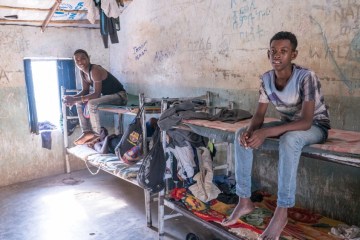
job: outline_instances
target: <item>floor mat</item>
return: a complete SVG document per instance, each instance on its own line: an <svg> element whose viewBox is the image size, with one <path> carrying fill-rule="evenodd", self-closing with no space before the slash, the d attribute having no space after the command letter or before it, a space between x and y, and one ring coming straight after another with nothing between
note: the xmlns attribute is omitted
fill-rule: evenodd
<svg viewBox="0 0 360 240"><path fill-rule="evenodd" d="M339 239L339 238L331 234L331 229L337 227L343 223L339 221L328 218L299 207L288 208L288 223L282 232L281 239L292 240L298 239L301 240L326 240ZM253 212L240 218L237 223L228 228L230 231L237 235L247 239L255 239L263 232L270 221L272 215L276 207L276 196L264 193L262 201L254 203L256 207ZM213 200L207 203L202 202L183 189L174 189L172 193L173 198L180 201L185 205L187 209L191 211L196 215L206 221L211 221L221 223L223 219L231 214L235 206L234 204L228 205L217 200Z"/></svg>

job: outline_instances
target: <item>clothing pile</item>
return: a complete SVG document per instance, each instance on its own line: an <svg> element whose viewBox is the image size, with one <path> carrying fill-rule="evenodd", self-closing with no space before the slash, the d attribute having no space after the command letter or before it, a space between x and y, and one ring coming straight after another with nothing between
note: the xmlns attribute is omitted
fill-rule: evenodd
<svg viewBox="0 0 360 240"><path fill-rule="evenodd" d="M182 102L173 102L161 115L158 121L158 125L160 129L167 132L167 142L165 151L167 158L166 178L172 178L176 185L180 183L194 195L198 199L204 202L208 202L218 197L221 192L218 186L214 183L213 160L216 150L213 144L205 137L193 132L173 127L180 124L183 119L200 119L212 121L220 121L233 123L253 116L247 111L239 109L223 109L218 113L214 115L200 110L206 107L206 101L196 99Z"/></svg>

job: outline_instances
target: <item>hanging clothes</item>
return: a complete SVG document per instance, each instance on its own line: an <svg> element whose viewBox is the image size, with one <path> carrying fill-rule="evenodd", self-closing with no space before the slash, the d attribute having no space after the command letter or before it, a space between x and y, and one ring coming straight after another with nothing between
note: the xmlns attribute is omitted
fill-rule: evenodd
<svg viewBox="0 0 360 240"><path fill-rule="evenodd" d="M52 139L51 134L52 130L56 129L57 127L53 124L48 121L43 121L45 122L39 122L38 124L41 136L42 143L42 147L47 149L51 150L52 143Z"/></svg>
<svg viewBox="0 0 360 240"><path fill-rule="evenodd" d="M104 1L95 0L95 4L98 8L99 13L100 17L100 32L102 37L103 43L105 48L108 48L108 39L110 36L111 43L119 43L119 41L117 33L120 29L120 20L119 16L115 18L107 16L102 8ZM105 4L107 4L106 1Z"/></svg>
<svg viewBox="0 0 360 240"><path fill-rule="evenodd" d="M115 0L101 0L101 8L106 16L109 18L117 18L120 16L121 12L120 7L117 1Z"/></svg>
<svg viewBox="0 0 360 240"><path fill-rule="evenodd" d="M99 14L98 10L95 5L95 2L92 0L84 0L84 6L87 10L87 19L88 19L90 23L95 24L96 20L97 19L99 18Z"/></svg>
<svg viewBox="0 0 360 240"><path fill-rule="evenodd" d="M193 177L195 172L194 169L196 166L196 164L194 160L194 153L190 143L186 142L185 146L181 147L177 146L174 146L174 148L170 147L167 148L167 151L171 152L178 161L177 164L177 174L184 180L188 179Z"/></svg>
<svg viewBox="0 0 360 240"><path fill-rule="evenodd" d="M204 202L207 202L216 198L221 192L217 186L213 182L213 175L214 177L213 171L212 160L210 152L207 148L201 147L196 150L198 150L198 157L200 154L201 158L199 162L200 171L193 177L196 183L190 186L189 189L195 197L199 199Z"/></svg>

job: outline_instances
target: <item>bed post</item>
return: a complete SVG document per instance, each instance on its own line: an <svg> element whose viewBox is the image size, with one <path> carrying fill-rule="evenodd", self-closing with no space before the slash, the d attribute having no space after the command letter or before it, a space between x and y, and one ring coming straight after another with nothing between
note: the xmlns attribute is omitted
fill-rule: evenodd
<svg viewBox="0 0 360 240"><path fill-rule="evenodd" d="M70 173L70 166L69 159L69 155L67 151L69 145L68 140L68 131L67 120L68 118L66 108L68 107L62 101L62 113L63 131L64 143L64 147L65 153L64 151L65 157L65 169L66 173ZM65 93L65 89L62 85L61 88L61 100Z"/></svg>
<svg viewBox="0 0 360 240"><path fill-rule="evenodd" d="M168 189L168 180L165 180L165 189L162 190L158 193L158 234L159 240L165 239L164 238L164 216L164 202L165 190L167 191ZM161 138L164 151L165 151L166 147L166 131L162 131L161 134ZM167 108L167 101L163 99L161 102L161 113L165 111Z"/></svg>
<svg viewBox="0 0 360 240"><path fill-rule="evenodd" d="M146 155L148 150L147 147L146 125L145 108L145 102L144 93L140 93L139 96L139 111L143 110L140 117L141 119L142 132L143 150L143 156L145 156ZM147 227L151 228L152 227L152 223L151 208L150 209L151 203L151 196L149 191L145 189L144 188L145 207L146 219L147 223Z"/></svg>

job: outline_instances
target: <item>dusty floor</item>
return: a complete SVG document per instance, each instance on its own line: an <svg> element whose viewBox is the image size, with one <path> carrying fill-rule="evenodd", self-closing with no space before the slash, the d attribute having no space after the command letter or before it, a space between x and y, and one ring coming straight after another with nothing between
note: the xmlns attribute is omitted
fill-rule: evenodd
<svg viewBox="0 0 360 240"><path fill-rule="evenodd" d="M143 190L127 182L102 171L98 174L93 176L86 170L36 180L0 188L0 240L110 240L135 239L147 240L158 239L157 232L147 227L144 210L144 199ZM165 239L186 239L186 235L190 232L196 233L203 240L222 239L208 229L189 219L183 217L179 217L165 221ZM156 202L152 208L153 224L157 228L157 212ZM167 208L166 212L171 211Z"/></svg>

